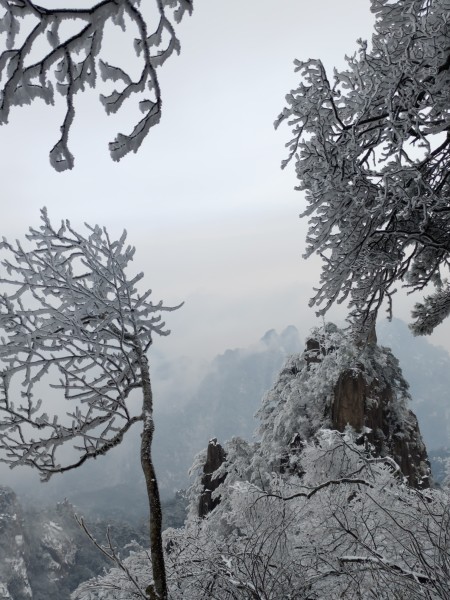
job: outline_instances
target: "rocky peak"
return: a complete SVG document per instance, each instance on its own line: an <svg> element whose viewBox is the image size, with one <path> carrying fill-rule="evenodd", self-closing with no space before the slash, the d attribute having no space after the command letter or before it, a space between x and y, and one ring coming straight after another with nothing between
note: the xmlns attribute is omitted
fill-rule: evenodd
<svg viewBox="0 0 450 600"><path fill-rule="evenodd" d="M430 468L425 447L416 418L408 406L409 400L408 385L404 379L398 362L389 349L377 345L375 330L366 344L355 343L349 334L328 323L324 328L317 328L307 340L304 352L290 357L281 371L273 387L265 396L257 415L260 420L261 449L274 469L296 470L296 456L300 454L303 443L313 439L317 431L323 427L343 431L349 426L361 434L361 443L366 443L377 456L391 456L398 464L409 485L420 488L429 486Z"/></svg>
<svg viewBox="0 0 450 600"><path fill-rule="evenodd" d="M357 432L364 433L365 438L373 447L376 454L380 456L391 456L397 463L410 486L418 488L429 488L431 471L424 442L421 436L416 416L406 405L408 384L404 380L398 362L388 349L377 346L376 330L373 325L365 347L354 345L360 349L361 361L357 351L348 368L342 370L334 387L328 412L331 420L331 428L342 432L349 425ZM325 345L319 334L318 339L308 339L306 351L314 362L320 362L327 353L338 351L332 344ZM396 387L405 398L397 398ZM332 332L337 332L337 328L333 328ZM312 361L307 355L306 360ZM389 375L393 378L390 382Z"/></svg>

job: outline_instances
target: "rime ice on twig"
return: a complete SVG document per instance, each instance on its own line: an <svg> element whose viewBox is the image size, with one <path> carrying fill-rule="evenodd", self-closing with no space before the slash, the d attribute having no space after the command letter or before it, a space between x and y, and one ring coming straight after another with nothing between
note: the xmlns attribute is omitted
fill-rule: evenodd
<svg viewBox="0 0 450 600"><path fill-rule="evenodd" d="M99 95L107 114L116 113L122 105L134 95L143 94L148 96L138 103L143 115L130 134L119 133L109 145L111 157L117 161L131 151L136 152L150 129L160 121L162 100L156 69L160 66L175 52L179 52L180 47L172 22L179 23L186 12L192 13L193 0L153 0L152 6L137 0L101 0L88 9L75 8L49 9L29 0L0 0L0 35L4 37L4 49L0 55L0 124L7 123L11 106L29 104L39 97L49 104L54 104L56 92L66 98L66 113L61 126L61 136L50 152L50 162L58 172L73 168L74 160L68 146L68 137L75 114L74 99L77 93L88 87L96 88L98 72L104 81L109 80L118 84L108 96ZM103 36L106 27L111 24L119 27L125 36L128 28L129 41L140 64L140 74L135 80L122 69L101 59ZM154 18L148 18L146 11L153 7ZM70 34L65 30L70 22Z"/></svg>
<svg viewBox="0 0 450 600"><path fill-rule="evenodd" d="M31 249L4 241L0 245L3 256L0 281L5 292L0 298L1 360L0 446L6 453L0 460L11 465L27 464L38 468L44 480L53 474L77 467L89 459L103 454L119 443L130 426L144 418L143 413L132 416L127 405L128 396L133 389L142 388L142 376L138 355L146 352L152 342L152 334L165 335L169 333L161 319L161 311L174 310L150 301L150 291L141 294L136 287L143 274L128 278L126 270L134 255L134 248L127 246L125 232L118 241L111 241L105 229L87 226L89 234L85 237L73 230L68 220L58 229L53 228L44 209L41 228L31 230L27 236ZM61 393L61 407L55 417L48 416L48 406L38 398L39 381L45 376L49 378L52 388ZM59 456L62 446L69 442L77 451L77 457L62 463Z"/></svg>

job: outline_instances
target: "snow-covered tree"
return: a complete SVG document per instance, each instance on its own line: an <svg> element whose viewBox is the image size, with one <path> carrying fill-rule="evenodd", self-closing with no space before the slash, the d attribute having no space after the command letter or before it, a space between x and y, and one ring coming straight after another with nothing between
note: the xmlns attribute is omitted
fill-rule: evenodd
<svg viewBox="0 0 450 600"><path fill-rule="evenodd" d="M396 283L401 282L411 292L423 290L430 284L436 289L424 302L416 305L412 328L415 334L429 334L450 312L450 287L447 279L450 254L450 178L450 53L449 0L370 0L376 20L372 44L359 40L359 51L347 59L347 67L341 71L335 70L331 79L320 60L296 61L296 69L303 76L299 87L286 96L287 104L275 124L287 121L294 137L288 143L289 155L283 166L294 160L300 189L305 191L308 206L303 215L310 218L306 257L316 252L324 259L320 284L310 304L321 306L319 314L325 313L334 302L350 301L351 319L362 333L370 328L383 299L389 300L389 312Z"/></svg>
<svg viewBox="0 0 450 600"><path fill-rule="evenodd" d="M0 43L3 48L0 55L0 124L7 123L12 106L28 104L38 98L54 105L56 93L64 96L66 103L65 115L61 128L61 136L50 152L50 162L57 172L73 168L74 158L69 149L68 138L75 115L75 96L87 87L99 87L98 76L111 84L99 96L107 114L116 113L130 98L135 97L143 116L128 135L120 133L109 145L110 156L117 161L131 151L136 152L151 128L160 122L162 102L157 70L174 52L179 52L180 46L172 22L179 23L185 13L192 13L193 0L155 0L143 2L139 0L105 0L93 2L90 8L80 8L75 1L62 8L49 8L31 0L0 0ZM115 44L119 43L120 30L137 61L138 75L133 75L137 68L125 59L121 62L115 56L113 65L105 57L112 51L104 41L104 35L110 33L113 28L115 32Z"/></svg>
<svg viewBox="0 0 450 600"><path fill-rule="evenodd" d="M350 428L343 433L321 428L310 441L304 444L298 463L302 475L276 472L268 468L261 478L262 460L248 461L248 448L257 457L260 451L258 444L244 448L242 441L235 440L227 446L228 458L224 468L230 474L219 489L221 502L204 520L191 515L183 530L167 530L167 559L171 597L179 599L251 600L369 598L385 600L445 599L449 595L448 578L450 563L448 493L436 490L421 491L410 488L402 478L398 465L389 457L375 457ZM259 475L254 468L258 464Z"/></svg>
<svg viewBox="0 0 450 600"><path fill-rule="evenodd" d="M27 465L37 469L44 481L56 474L79 467L88 460L101 456L120 443L132 424L142 423L140 458L145 478L150 510L150 543L152 568L156 597L163 600L167 595L161 535L161 508L151 449L154 429L152 392L147 354L154 334L169 335L160 313L175 310L150 300L151 291L139 290L139 282L144 275L128 276L127 270L135 249L126 245L126 232L118 241L112 241L104 228L87 226L88 232L85 237L74 230L68 221L62 222L59 228L54 228L43 208L41 228L29 230L27 247L19 242L12 244L4 239L0 246L2 255L0 281L3 291L0 297L0 460L12 467ZM140 389L141 399L135 394Z"/></svg>

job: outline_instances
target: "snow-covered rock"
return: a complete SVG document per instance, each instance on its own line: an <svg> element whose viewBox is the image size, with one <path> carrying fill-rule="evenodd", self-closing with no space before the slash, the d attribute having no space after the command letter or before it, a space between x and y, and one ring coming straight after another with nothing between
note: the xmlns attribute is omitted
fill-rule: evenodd
<svg viewBox="0 0 450 600"><path fill-rule="evenodd" d="M0 486L0 600L29 600L33 597L30 585L26 557L26 548L24 542L23 519L22 510L15 494L10 488Z"/></svg>

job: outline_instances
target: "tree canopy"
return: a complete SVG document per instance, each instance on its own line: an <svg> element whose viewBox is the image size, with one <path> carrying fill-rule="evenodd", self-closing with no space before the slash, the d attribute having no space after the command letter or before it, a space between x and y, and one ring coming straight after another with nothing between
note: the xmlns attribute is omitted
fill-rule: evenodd
<svg viewBox="0 0 450 600"><path fill-rule="evenodd" d="M143 115L129 134L119 133L108 146L112 159L118 161L131 151L136 153L151 127L159 123L161 117L162 99L156 70L175 52L181 49L172 22L179 23L186 12L192 13L193 0L156 0L142 3L138 0L103 0L96 2L89 8L80 8L76 5L70 8L47 8L32 0L0 0L0 35L5 48L0 54L0 124L7 123L11 107L29 104L39 98L50 104L54 104L57 93L65 98L66 108L59 139L50 152L50 162L58 172L74 168L74 159L68 144L70 129L75 117L75 96L87 87L98 88L98 75L111 85L108 92L99 96L107 114L115 113L134 96ZM138 77L133 77L134 67L126 60L112 65L105 59L104 34L111 27L121 29L138 62Z"/></svg>
<svg viewBox="0 0 450 600"><path fill-rule="evenodd" d="M161 318L161 312L175 310L150 300L151 290L139 291L139 282L144 275L128 276L127 269L134 256L134 248L126 244L126 233L113 242L104 228L87 226L88 236L81 235L66 221L55 229L43 208L41 228L29 230L27 248L19 242L11 245L5 238L0 245L2 253L0 282L6 291L0 297L0 461L12 466L27 465L38 469L44 481L53 475L81 466L84 462L103 455L121 442L130 427L137 422L142 422L140 459L145 479L150 511L150 540L152 571L157 597L165 600L167 595L161 534L162 518L158 486L152 458L153 422L153 398L147 354L154 334L166 335L170 334ZM142 390L141 406L136 406L132 396L134 390ZM60 393L57 403L51 393L52 389ZM43 385L48 389L43 396Z"/></svg>
<svg viewBox="0 0 450 600"><path fill-rule="evenodd" d="M302 215L309 217L306 257L318 252L324 261L320 283L310 304L321 306L319 314L325 313L334 303L349 300L351 309L350 319L361 329L370 326L383 301L387 299L391 311L391 297L399 280L411 292L423 290L430 284L435 290L414 310L415 323L411 326L415 334L430 333L450 312L450 287L447 280L450 252L450 167L450 90L449 0L371 0L376 21L372 44L359 40L359 51L347 59L347 67L341 71L335 70L331 80L320 60L296 61L296 69L303 76L299 87L286 96L287 105L276 122L276 126L287 120L293 136L288 144L289 154L282 167L294 160L300 189L305 191L308 206Z"/></svg>

